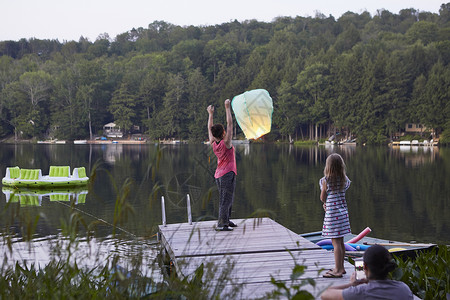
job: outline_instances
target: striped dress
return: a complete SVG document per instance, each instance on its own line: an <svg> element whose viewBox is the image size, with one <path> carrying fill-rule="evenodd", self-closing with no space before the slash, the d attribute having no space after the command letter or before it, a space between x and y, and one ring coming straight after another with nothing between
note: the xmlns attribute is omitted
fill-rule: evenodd
<svg viewBox="0 0 450 300"><path fill-rule="evenodd" d="M330 238L335 238L342 237L347 234L351 233L347 204L345 198L345 191L349 188L351 181L346 177L345 187L340 191L340 184L338 183L330 187L329 180L327 180L327 190L326 209L324 219L322 232L322 236ZM319 184L322 191L322 183L325 177L320 179Z"/></svg>

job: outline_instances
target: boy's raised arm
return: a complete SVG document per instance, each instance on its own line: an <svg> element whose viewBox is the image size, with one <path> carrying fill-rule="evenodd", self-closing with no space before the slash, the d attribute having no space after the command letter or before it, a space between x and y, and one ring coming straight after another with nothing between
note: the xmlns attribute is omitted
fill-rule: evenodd
<svg viewBox="0 0 450 300"><path fill-rule="evenodd" d="M225 104L226 114L227 126L226 131L226 135L224 139L224 142L227 148L231 148L231 143L233 131L233 121L231 111L231 102L228 98L224 103Z"/></svg>
<svg viewBox="0 0 450 300"><path fill-rule="evenodd" d="M213 120L214 106L210 105L207 107L208 117L208 125L207 123L208 129L208 133L210 145L212 146L213 141L214 143L214 138L211 131L211 128L213 124Z"/></svg>

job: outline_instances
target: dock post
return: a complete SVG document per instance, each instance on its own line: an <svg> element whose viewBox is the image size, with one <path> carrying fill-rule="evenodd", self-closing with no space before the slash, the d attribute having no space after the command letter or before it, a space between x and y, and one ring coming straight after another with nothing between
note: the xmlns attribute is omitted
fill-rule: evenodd
<svg viewBox="0 0 450 300"><path fill-rule="evenodd" d="M191 195L187 194L187 209L188 221L189 225L192 225L192 218L191 211L190 196Z"/></svg>
<svg viewBox="0 0 450 300"><path fill-rule="evenodd" d="M165 206L164 196L161 197L162 214L162 225L166 227L166 221Z"/></svg>

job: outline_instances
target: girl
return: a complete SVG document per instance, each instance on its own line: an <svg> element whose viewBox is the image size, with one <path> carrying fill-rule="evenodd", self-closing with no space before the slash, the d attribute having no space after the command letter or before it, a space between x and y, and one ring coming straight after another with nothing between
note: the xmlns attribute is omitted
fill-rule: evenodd
<svg viewBox="0 0 450 300"><path fill-rule="evenodd" d="M319 183L321 190L320 199L323 203L323 207L325 211L322 233L323 237L331 238L334 249L335 264L335 268L328 271L323 277L328 278L341 278L346 272L344 268L344 259L345 249L343 237L351 232L346 201L345 197L345 193L351 182L346 175L345 168L345 164L341 156L337 153L333 153L327 157L324 173L324 177L320 179Z"/></svg>

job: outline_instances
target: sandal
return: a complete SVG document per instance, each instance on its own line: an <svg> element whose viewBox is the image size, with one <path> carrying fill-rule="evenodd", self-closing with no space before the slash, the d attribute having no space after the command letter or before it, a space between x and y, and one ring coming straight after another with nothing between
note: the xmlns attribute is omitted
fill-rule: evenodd
<svg viewBox="0 0 450 300"><path fill-rule="evenodd" d="M324 274L323 277L324 278L342 278L343 276L343 274L335 274L328 272Z"/></svg>
<svg viewBox="0 0 450 300"><path fill-rule="evenodd" d="M329 269L330 270L326 272L328 273L333 272L334 269ZM346 274L346 273L345 269L342 274Z"/></svg>

